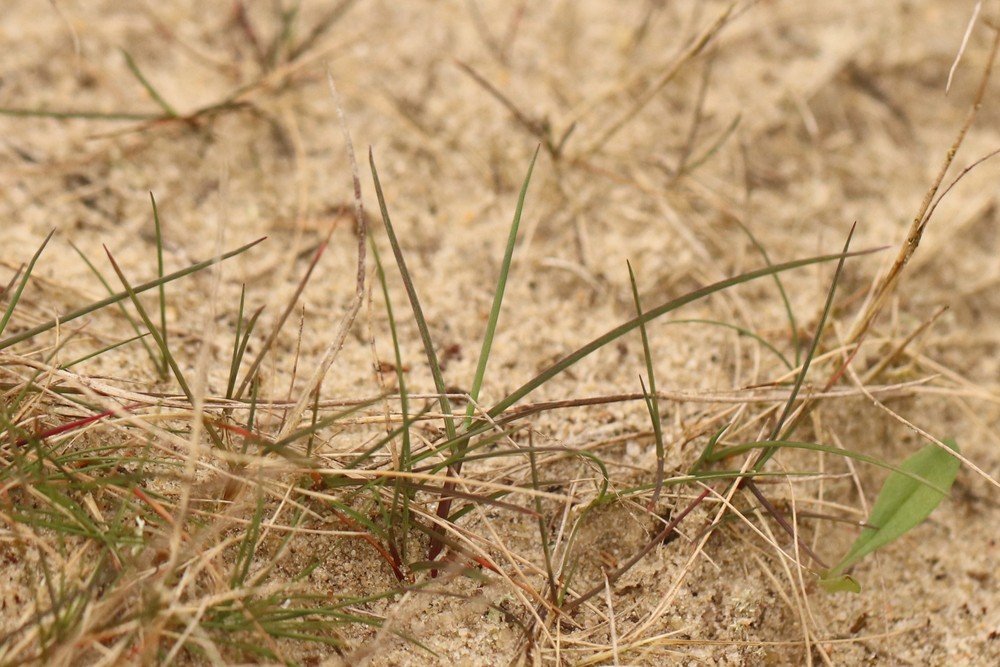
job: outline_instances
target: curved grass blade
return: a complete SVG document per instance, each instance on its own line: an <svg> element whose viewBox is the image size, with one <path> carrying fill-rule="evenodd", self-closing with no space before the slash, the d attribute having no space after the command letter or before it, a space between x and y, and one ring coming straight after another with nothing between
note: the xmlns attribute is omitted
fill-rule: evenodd
<svg viewBox="0 0 1000 667"><path fill-rule="evenodd" d="M455 440L457 434L450 402L447 396L447 390L427 324L412 278L406 266L401 247L392 224L374 160L373 151L369 147L369 159L378 201L383 221L415 319L438 394L441 411L445 415L444 424L449 439Z"/></svg>
<svg viewBox="0 0 1000 667"><path fill-rule="evenodd" d="M138 294L129 282L108 248L105 245L105 250L115 272L125 289L144 324L158 347L165 362L172 371L182 391L189 401L194 402L194 396L180 368L169 349L167 342L155 326L151 318L138 298Z"/></svg>
<svg viewBox="0 0 1000 667"><path fill-rule="evenodd" d="M795 365L798 366L801 361L801 347L797 321L789 298L779 275L775 274L774 279L788 319L793 347L795 351ZM737 219L736 223L742 229L767 265L771 265L771 260L765 248L751 231L747 225ZM784 362L785 356L779 354Z"/></svg>
<svg viewBox="0 0 1000 667"><path fill-rule="evenodd" d="M778 273L814 264L844 259L876 252L882 248L817 256L768 266L716 282L664 303L614 328L571 353L549 367L506 396L489 410L488 415L494 419L538 388L586 357L633 330L643 323L647 323L681 307L733 286Z"/></svg>
<svg viewBox="0 0 1000 667"><path fill-rule="evenodd" d="M111 296L78 309L58 318L44 323L0 341L0 351L64 324L131 297L129 291L125 290ZM198 272L215 264L243 253L265 240L267 237L261 237L234 250L179 270L161 278L147 282L132 288L133 294L139 294L190 274ZM21 293L19 289L17 296Z"/></svg>
<svg viewBox="0 0 1000 667"><path fill-rule="evenodd" d="M142 344L153 364L154 368L158 368L160 361L145 339L148 334L143 333L134 318L120 301L117 305L120 311L129 323L137 335L136 337ZM69 245L77 254L106 289L108 293L113 295L114 291L101 272L79 248L70 241Z"/></svg>
<svg viewBox="0 0 1000 667"><path fill-rule="evenodd" d="M849 450L816 443L777 440L773 441L761 441L731 446L714 452L705 459L713 462L756 449L768 450L791 449L801 449L825 453L841 457L849 458L889 470L893 474L909 478L913 482L927 486L932 490L939 493L947 493L947 488L932 483L930 479L906 469L902 466L895 466L877 458ZM762 473L754 470L749 479Z"/></svg>
<svg viewBox="0 0 1000 667"><path fill-rule="evenodd" d="M155 102L163 109L167 116L174 118L178 117L178 113L173 108L159 93L145 77L138 68L131 55L122 48L121 52L125 59L127 67Z"/></svg>
<svg viewBox="0 0 1000 667"><path fill-rule="evenodd" d="M14 293L11 297L3 316L0 320L0 336L3 333L18 303L34 267L44 249L56 231L53 229L46 237L33 256L23 274ZM0 344L0 350L4 349L5 345Z"/></svg>
<svg viewBox="0 0 1000 667"><path fill-rule="evenodd" d="M749 329L731 323L701 318L672 319L665 324L669 325L682 324L704 324L732 330L742 336L750 338L771 352L790 370L796 367L771 343L762 336Z"/></svg>

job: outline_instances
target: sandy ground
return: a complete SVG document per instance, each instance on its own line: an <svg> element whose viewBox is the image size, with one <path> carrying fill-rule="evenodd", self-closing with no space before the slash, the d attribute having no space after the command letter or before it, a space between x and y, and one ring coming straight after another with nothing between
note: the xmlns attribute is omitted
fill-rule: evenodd
<svg viewBox="0 0 1000 667"><path fill-rule="evenodd" d="M764 264L746 229L776 262L838 251L855 221L854 248L893 247L848 261L822 349L836 358L873 280L884 274L968 112L988 57L998 3L987 1L947 93L945 88L975 3L942 1L740 2L351 2L313 42L309 33L339 4L306 0L294 20L290 41L270 60L266 52L280 28L272 3L250 2L242 24L234 3L7 2L0 16L0 107L17 109L163 114L125 62L121 48L180 117L231 99L240 103L185 121L0 116L0 284L56 229L14 322L22 329L104 295L71 243L108 273L104 244L135 282L157 273L149 192L158 202L168 272L264 235L269 239L236 261L168 287L170 328L184 364L207 369L206 394L224 393L241 284L247 285L248 312L266 305L258 331L269 331L293 293L315 247L332 226L331 243L261 373L261 396L296 400L352 302L356 259L350 164L324 70L336 81L360 163L363 196L383 258L390 258L365 154L371 145L389 206L451 388L469 389L519 186L540 143L504 311L481 402L490 405L561 356L634 315L626 262L631 262L646 307ZM890 411L936 437L955 437L980 472L964 466L949 500L924 524L855 569L864 593L827 595L793 559L813 567L777 525L752 513L701 539L720 502L709 500L681 525L679 533L569 617L539 622L543 558L535 519L486 505L461 520L460 532L499 565L486 579L444 576L423 590L359 605L358 612L384 621L384 632L360 624L339 627L340 649L281 639L280 655L299 664L446 665L548 664L835 665L1000 665L999 526L1000 163L985 162L963 179L939 206L904 277L851 366L861 376L945 305L948 309L869 385ZM738 417L743 440L758 436L782 394L758 397L746 388L781 380L785 368L760 343L715 325L658 321L650 326L670 475L683 474L719 425ZM581 457L554 456L544 464L545 517L581 592L643 547L663 523L644 509L649 492L586 513L596 469ZM608 467L614 492L652 483L656 460L645 406L633 400L544 412L528 420L534 445L594 452ZM304 585L319 596L364 596L398 587L384 560L362 539L302 534L281 554L270 579L285 582L312 566ZM859 392L848 374L838 384L845 396L822 399L798 436L898 462L927 441ZM828 476L767 486L780 507L860 520L886 473L831 457L781 455L777 468L825 471ZM322 386L324 399L376 397L393 378L372 371L393 356L384 302L376 288ZM645 370L639 337L631 333L535 392L527 402L635 394ZM761 280L693 304L671 318L711 319L744 327L793 355L788 319L773 281ZM39 598L38 561L53 555L20 542L8 524L0 573L5 657ZM74 368L76 372L134 392L178 391L156 377L146 354L132 345ZM834 269L826 263L787 274L783 281L803 336L812 336ZM435 390L397 271L388 266L410 392ZM1000 144L1000 107L995 80L945 182ZM851 544L854 527L803 515L797 519L804 540L831 562ZM58 355L63 362L122 337L122 319L100 313ZM319 453L333 464L380 429L378 424L331 435ZM524 458L465 471L478 479L525 484ZM669 487L656 512L680 511L702 487ZM165 654L132 652L114 661L162 661ZM809 380L822 386L835 365L827 360ZM60 660L96 663L80 645ZM253 509L252 497L227 509L226 520ZM181 651L179 662L211 661L202 653ZM220 519L215 537L241 529ZM706 33L712 37L698 53L685 54ZM227 663L251 659L226 649Z"/></svg>

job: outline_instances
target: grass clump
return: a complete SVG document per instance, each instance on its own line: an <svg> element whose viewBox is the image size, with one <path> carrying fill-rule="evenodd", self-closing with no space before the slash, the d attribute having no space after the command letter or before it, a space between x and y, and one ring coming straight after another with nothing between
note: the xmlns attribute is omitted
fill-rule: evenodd
<svg viewBox="0 0 1000 667"><path fill-rule="evenodd" d="M482 161L500 193L507 236L482 239L497 259L475 267L478 303L458 287L421 276L427 264L455 262L454 255L431 255L413 222L406 175L368 155L380 226L363 208L362 180L340 106L353 185L354 237L335 236L336 221L322 220L314 246L300 247L301 225L281 268L301 274L282 303L269 300L286 286L262 268L270 242L255 241L170 273L169 200L152 198L151 251L142 270L117 251L99 259L71 245L105 298L57 308L41 288L66 235L50 236L11 273L1 301L0 521L6 531L4 556L17 572L12 611L0 627L1 664L392 663L400 646L427 663L456 662L458 652L436 640L465 627L495 633L481 652L539 664L620 664L703 657L717 647L794 652L795 660L833 662L839 642L870 642L817 620L818 608L861 609L888 572L901 581L898 551L871 556L918 527L955 488L972 439L941 438L904 421L887 401L908 400L930 382L923 376L886 380L930 321L896 339L871 339L944 192L943 177L969 126L963 128L891 269L866 292L860 281L870 250L854 250L854 229L839 251L785 261L741 219L736 232L750 254L740 262L708 257L700 271L654 284L637 260L610 277L580 262L594 300L617 301L619 318L559 338L520 313L523 283L545 280L529 252L546 193L557 190L567 208L585 209L572 191L578 177L630 181L642 160L610 161L635 124L694 64L714 59L715 37L746 8L724 2L676 54L589 103L610 110L595 128L583 106L556 124L534 118L482 63L457 65L515 127L540 146L512 178L492 153ZM303 25L298 3L274 5L276 31L263 33L244 3L233 3L233 23L255 75L191 113L159 87L142 54L123 53L127 73L157 108L148 115L6 109L7 116L134 122L139 145L164 128L182 137L209 134L239 110L281 126L290 155L306 153L286 110L269 108L264 93L290 91L314 59L310 49L353 3L348 2ZM670 332L693 332L699 352L726 335L738 351L718 366L755 363L754 381L708 391L687 385L712 369L681 375ZM675 165L666 167L669 188L698 187L700 174L743 130L741 116L727 117L703 140L699 105ZM843 405L851 400L875 405L907 429L859 439L850 430L875 430ZM776 307L773 323L716 313L750 289ZM501 40L479 16L497 61L510 66L519 18ZM788 632L775 635L745 620L763 598ZM431 135L424 107L386 92L419 133ZM549 341L559 352L513 365L511 347ZM231 290L230 268L237 261L255 266L245 284ZM622 392L599 383L617 373L636 378ZM822 281L825 297L803 309L814 279ZM697 105L705 104L711 62L697 84ZM211 288L199 293L190 283L199 272L211 273ZM346 248L353 266L326 261ZM370 350L372 368L357 360L356 347ZM581 257L588 255L585 230L577 229ZM630 36L631 49L641 48L644 27ZM862 596L826 596L823 590L860 592Z"/></svg>

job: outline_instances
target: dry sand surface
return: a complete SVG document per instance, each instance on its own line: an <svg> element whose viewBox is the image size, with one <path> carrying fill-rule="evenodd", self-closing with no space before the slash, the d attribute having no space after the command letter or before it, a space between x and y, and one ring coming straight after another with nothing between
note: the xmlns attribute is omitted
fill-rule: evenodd
<svg viewBox="0 0 1000 667"><path fill-rule="evenodd" d="M116 306L92 313L0 351L4 399L0 507L0 664L605 665L1000 665L1000 421L1000 162L987 160L968 173L937 206L918 247L859 347L853 325L893 260L971 109L990 58L1000 3L894 0L864 2L573 0L114 2L5 0L0 11L0 286L8 284L54 229L0 341L108 295L83 256L119 291L104 245L135 285L157 276L157 243L149 192L157 201L166 273L264 236L268 239L235 259L166 286L167 340L191 395L135 341L61 370L61 366L136 335ZM649 382L638 329L605 346L516 403L536 407L475 440L453 500L454 525L436 524L446 432L427 356L383 225L367 155L369 145L454 408L464 413L521 184L539 145L494 346L477 404L483 411L568 353L635 315L627 261L646 309L728 277L775 263L839 252L856 221L852 249L889 248L848 260L797 405L806 407L793 439L844 448L896 465L933 438L956 438L966 459L949 497L925 522L853 569L862 593L826 593L808 548L830 566L848 549L888 473L878 466L815 451L779 451L756 486L799 535L798 543L732 479L684 479L712 435L729 422L722 445L766 438L790 394L797 349L807 350L817 331L837 262L810 265L781 275L788 310L773 277L756 280L694 302L648 324L668 482L650 509L659 464L640 377ZM403 365L397 367L385 299L368 251L363 300L356 300L358 248L351 165L327 72L334 80L357 155L365 215L384 264ZM1000 81L992 80L943 184L1000 146ZM256 372L256 403L225 403L236 331L262 306L239 376L242 380L290 303L294 306ZM397 368L406 379L415 476L399 487L413 497L405 519L395 491L402 437L376 447L402 420ZM706 498L636 564L622 568L707 488ZM433 530L447 534L446 556L433 572L425 563ZM360 408L286 444L280 438L365 400ZM754 460L744 453L706 468L732 471ZM295 291L326 238L330 240L298 299ZM156 290L142 300L160 323ZM309 397L331 346L336 357Z"/></svg>

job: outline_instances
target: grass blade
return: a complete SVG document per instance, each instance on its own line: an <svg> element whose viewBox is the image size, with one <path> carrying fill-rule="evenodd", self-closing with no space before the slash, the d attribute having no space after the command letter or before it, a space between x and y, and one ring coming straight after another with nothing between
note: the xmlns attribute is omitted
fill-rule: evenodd
<svg viewBox="0 0 1000 667"><path fill-rule="evenodd" d="M117 304L120 311L129 323L139 339L151 360L154 368L158 368L160 361L146 340L147 334L142 332L134 317L129 312L121 302ZM103 275L99 270L81 250L73 243L69 242L70 247L72 248L106 289L108 293L113 295L114 291ZM68 365L63 367L68 369Z"/></svg>
<svg viewBox="0 0 1000 667"><path fill-rule="evenodd" d="M774 279L777 288L787 316L788 318L793 348L795 351L795 365L798 366L800 362L801 351L800 339L797 320L789 298L779 275L775 274ZM747 236L751 243L757 250L766 264L771 266L771 260L765 248L751 231L748 226L739 220L735 221Z"/></svg>
<svg viewBox="0 0 1000 667"><path fill-rule="evenodd" d="M660 416L656 391L655 375L646 327L646 322L640 320L639 327L649 385L648 392L640 376L644 399L652 424L656 449L657 465L653 494L646 509L652 510L658 502L664 480L665 457ZM642 314L642 307L636 280L632 266L628 263L628 270L637 316L641 318Z"/></svg>
<svg viewBox="0 0 1000 667"><path fill-rule="evenodd" d="M241 291L241 298L238 316L236 334L234 338L234 347L226 396L229 400L233 398L240 368L244 359L249 341L258 320L264 309L263 305L255 311L246 325L245 331L242 327L245 302L245 284Z"/></svg>
<svg viewBox="0 0 1000 667"><path fill-rule="evenodd" d="M7 107L0 107L0 116L35 118L47 118L63 120L70 119L114 121L152 121L161 118L159 114L117 112L109 113L94 111L53 111L41 109L31 109Z"/></svg>
<svg viewBox="0 0 1000 667"><path fill-rule="evenodd" d="M827 299L809 350L802 364L801 370L797 376L793 387L782 413L776 422L772 430L770 440L777 440L781 436L788 437L795 427L794 423L786 430L784 429L786 421L793 410L795 401L803 384L819 345L826 322L831 311L836 290L847 256L848 249L856 227L856 223L852 226L845 243L843 253L839 259L831 285L827 295ZM761 470L768 460L772 457L776 450L765 449L758 458L753 467L757 471Z"/></svg>
<svg viewBox="0 0 1000 667"><path fill-rule="evenodd" d="M32 271L41 254L55 232L53 229L46 237L33 256L23 274L14 293L11 297L3 316L0 320L0 336L3 333L18 303ZM7 346L0 344L0 350Z"/></svg>
<svg viewBox="0 0 1000 667"><path fill-rule="evenodd" d="M327 238L319 245L314 253L307 269L281 315L273 326L269 335L262 345L260 351L254 359L234 395L235 399L240 399L256 375L260 366L271 349L285 324L293 311L310 279L312 274L324 252L329 241L329 232Z"/></svg>
<svg viewBox="0 0 1000 667"><path fill-rule="evenodd" d="M805 266L877 252L882 248L817 256L768 266L714 283L662 304L618 326L595 339L566 356L516 389L490 409L489 416L495 418L539 387L591 354L643 324L656 319L685 305L697 301L727 288L763 277Z"/></svg>
<svg viewBox="0 0 1000 667"><path fill-rule="evenodd" d="M173 108L156 90L141 72L131 56L128 52L122 49L122 53L125 59L128 68L151 97L164 111L170 118L177 118L179 115Z"/></svg>
<svg viewBox="0 0 1000 667"><path fill-rule="evenodd" d="M132 302L167 363L172 371L182 391L190 402L194 403L194 396L173 356L170 352L166 342L158 331L140 300L136 291L132 288L127 279L110 252L105 245L105 250L115 272L125 288Z"/></svg>
<svg viewBox="0 0 1000 667"><path fill-rule="evenodd" d="M411 445L409 400L397 326L388 289L388 284L376 243L372 239L371 248L377 275L384 299L388 325L392 341L395 363L395 371L400 401L402 424L400 428L402 443L396 464L398 470L407 472L411 471ZM407 541L406 536L410 534L410 503L413 494L406 487L405 482L402 478L395 480L391 511L394 515L398 511L400 519L402 539L397 539L393 533L393 543L398 545L397 549L403 562L407 559Z"/></svg>
<svg viewBox="0 0 1000 667"><path fill-rule="evenodd" d="M377 196L384 224L415 319L438 394L441 411L446 415L444 422L448 437L453 440L458 436L449 399L446 397L447 389L421 305L411 276L407 268L400 244L393 228L374 160L373 152L369 148L369 160Z"/></svg>
<svg viewBox="0 0 1000 667"><path fill-rule="evenodd" d="M126 290L78 309L58 318L44 323L16 335L0 341L0 351L64 324L99 310L109 305L116 304L130 297L130 292ZM262 237L232 251L192 265L161 278L147 282L132 288L133 294L139 294L157 287L162 283L166 283L199 271L243 253L265 240L267 237Z"/></svg>
<svg viewBox="0 0 1000 667"><path fill-rule="evenodd" d="M507 281L526 195L538 154L539 148L536 148L520 192L503 259L480 355L474 379L470 393L472 400L467 407L465 425L466 430L469 428L485 375L486 369L491 351L501 309Z"/></svg>
<svg viewBox="0 0 1000 667"><path fill-rule="evenodd" d="M162 280L164 271L162 233L159 215L155 199L151 191L150 196L154 219L156 249L157 251L157 263L158 277ZM161 324L161 337L166 344L168 336L166 316L166 306L165 283L161 282L158 287L159 297L159 305ZM167 377L168 365L165 357L161 357L158 369L160 376L164 379Z"/></svg>

